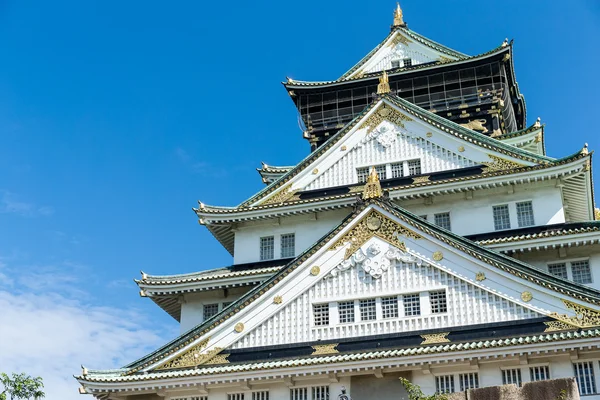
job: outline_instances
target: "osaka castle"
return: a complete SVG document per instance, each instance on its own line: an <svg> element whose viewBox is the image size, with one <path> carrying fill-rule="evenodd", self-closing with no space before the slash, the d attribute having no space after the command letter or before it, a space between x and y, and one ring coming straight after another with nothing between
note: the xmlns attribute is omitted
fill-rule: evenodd
<svg viewBox="0 0 600 400"><path fill-rule="evenodd" d="M232 255L232 265L177 275L144 274L136 281L142 294L180 323L180 336L120 369L98 370L85 368L77 377L81 393L114 400L259 400L408 399L400 378L419 386L427 394L575 376L580 392L588 399L600 399L600 222L595 219L590 150L584 145L573 145L570 155L556 158L545 153L545 128L539 120L528 126L526 105L514 75L513 42L498 40L499 46L477 55L466 55L422 36L407 26L399 5L394 11L391 31L376 47L337 80L312 82L289 79L282 83L301 116L311 152L295 166L262 165L258 172L265 187L234 208L200 203L194 211L200 224Z"/></svg>

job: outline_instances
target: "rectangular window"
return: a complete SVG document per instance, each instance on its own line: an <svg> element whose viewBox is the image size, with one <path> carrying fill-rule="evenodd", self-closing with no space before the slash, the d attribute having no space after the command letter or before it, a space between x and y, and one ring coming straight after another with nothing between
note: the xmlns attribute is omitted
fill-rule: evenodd
<svg viewBox="0 0 600 400"><path fill-rule="evenodd" d="M556 263L554 264L549 264L548 267L548 272L553 275L564 279L568 279L566 263Z"/></svg>
<svg viewBox="0 0 600 400"><path fill-rule="evenodd" d="M419 160L410 160L412 161L408 161L408 165L409 175L417 175L421 174L421 161Z"/></svg>
<svg viewBox="0 0 600 400"><path fill-rule="evenodd" d="M257 392L252 392L252 400L269 400L269 392L267 391L261 391Z"/></svg>
<svg viewBox="0 0 600 400"><path fill-rule="evenodd" d="M294 388L290 389L290 400L308 400L308 388L304 387L305 388Z"/></svg>
<svg viewBox="0 0 600 400"><path fill-rule="evenodd" d="M361 316L361 321L376 320L376 299L363 299L359 301L360 314Z"/></svg>
<svg viewBox="0 0 600 400"><path fill-rule="evenodd" d="M522 383L521 370L519 369L510 369L506 370L502 370L502 379L503 385L510 384L514 384L520 387Z"/></svg>
<svg viewBox="0 0 600 400"><path fill-rule="evenodd" d="M385 318L396 318L399 316L398 309L398 299L396 295L391 297L384 297L381 299L382 309L382 316L385 320Z"/></svg>
<svg viewBox="0 0 600 400"><path fill-rule="evenodd" d="M386 166L384 165L383 165L374 166L380 180L382 180L386 179Z"/></svg>
<svg viewBox="0 0 600 400"><path fill-rule="evenodd" d="M365 167L361 168L357 168L357 174L358 182L361 183L365 183L369 174L369 167Z"/></svg>
<svg viewBox="0 0 600 400"><path fill-rule="evenodd" d="M234 393L232 394L228 394L227 397L228 400L244 400L244 393Z"/></svg>
<svg viewBox="0 0 600 400"><path fill-rule="evenodd" d="M421 314L420 305L420 296L418 293L416 294L403 295L403 299L405 316L417 316Z"/></svg>
<svg viewBox="0 0 600 400"><path fill-rule="evenodd" d="M412 59L410 58L405 58L403 61L403 65L406 69L406 67L411 67L412 65Z"/></svg>
<svg viewBox="0 0 600 400"><path fill-rule="evenodd" d="M597 394L596 387L593 363L591 361L585 362L573 363L574 372L578 385L580 394L583 395Z"/></svg>
<svg viewBox="0 0 600 400"><path fill-rule="evenodd" d="M392 60L391 63L391 67L394 68L399 68L400 66L400 60Z"/></svg>
<svg viewBox="0 0 600 400"><path fill-rule="evenodd" d="M468 373L464 374L459 374L460 388L460 392L465 391L469 389L475 389L479 387L479 382L478 373Z"/></svg>
<svg viewBox="0 0 600 400"><path fill-rule="evenodd" d="M507 204L503 205L493 206L493 210L494 228L496 230L501 230L510 229L510 222L509 209Z"/></svg>
<svg viewBox="0 0 600 400"><path fill-rule="evenodd" d="M589 261L585 260L577 261L571 262L571 265L573 280L576 283L583 284L587 284L592 283L592 279Z"/></svg>
<svg viewBox="0 0 600 400"><path fill-rule="evenodd" d="M338 302L339 323L350 323L355 322L355 318L354 301L347 301L345 302Z"/></svg>
<svg viewBox="0 0 600 400"><path fill-rule="evenodd" d="M329 304L328 303L324 304L319 304L313 305L314 323L315 326L324 326L329 325Z"/></svg>
<svg viewBox="0 0 600 400"><path fill-rule="evenodd" d="M207 304L203 305L203 312L204 320L206 320L212 317L217 314L219 309L219 305L217 304Z"/></svg>
<svg viewBox="0 0 600 400"><path fill-rule="evenodd" d="M285 234L281 235L281 241L280 239L281 247L281 258L287 258L295 256L295 236L294 232L289 234Z"/></svg>
<svg viewBox="0 0 600 400"><path fill-rule="evenodd" d="M517 215L519 228L520 227L534 226L534 218L533 214L532 201L522 202L516 203Z"/></svg>
<svg viewBox="0 0 600 400"><path fill-rule="evenodd" d="M454 382L454 376L452 375L445 375L443 376L437 376L435 377L436 381L436 393L441 393L439 394L448 393L452 393L455 391Z"/></svg>
<svg viewBox="0 0 600 400"><path fill-rule="evenodd" d="M550 379L549 368L548 366L540 366L536 367L531 367L530 370L530 375L531 381L539 381L546 380Z"/></svg>
<svg viewBox="0 0 600 400"><path fill-rule="evenodd" d="M450 230L451 230L450 218L450 214L451 213L447 212L446 213L442 213L434 214L434 223L439 226L445 229Z"/></svg>
<svg viewBox="0 0 600 400"><path fill-rule="evenodd" d="M394 164L391 164L391 174L392 174L391 178L398 178L403 177L403 163L398 163Z"/></svg>
<svg viewBox="0 0 600 400"><path fill-rule="evenodd" d="M269 260L274 259L274 236L269 236L267 237L261 237L260 240L260 260Z"/></svg>
<svg viewBox="0 0 600 400"><path fill-rule="evenodd" d="M329 387L327 386L319 386L317 387L312 387L312 399L310 400L329 400Z"/></svg>
<svg viewBox="0 0 600 400"><path fill-rule="evenodd" d="M447 312L447 307L446 290L441 290L439 291L433 291L429 292L430 301L431 307L431 313L435 314L436 313L443 313Z"/></svg>

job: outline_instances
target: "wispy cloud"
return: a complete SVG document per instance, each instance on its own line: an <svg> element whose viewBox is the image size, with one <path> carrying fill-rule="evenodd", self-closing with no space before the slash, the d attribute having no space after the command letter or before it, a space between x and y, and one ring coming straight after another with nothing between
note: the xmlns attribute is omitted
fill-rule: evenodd
<svg viewBox="0 0 600 400"><path fill-rule="evenodd" d="M11 192L3 190L0 190L0 213L5 213L16 214L24 216L48 216L53 214L54 210L52 207L45 205L40 206L33 203L22 200L15 194Z"/></svg>
<svg viewBox="0 0 600 400"><path fill-rule="evenodd" d="M203 175L207 176L209 175L218 177L222 177L227 175L227 170L224 168L220 168L211 164L207 162L198 160L188 153L187 151L180 147L175 149L175 156L186 166L194 173Z"/></svg>

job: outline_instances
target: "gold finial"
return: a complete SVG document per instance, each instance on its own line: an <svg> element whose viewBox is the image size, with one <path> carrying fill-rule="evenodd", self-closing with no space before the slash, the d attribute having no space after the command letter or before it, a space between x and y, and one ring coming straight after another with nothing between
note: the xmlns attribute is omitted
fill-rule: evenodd
<svg viewBox="0 0 600 400"><path fill-rule="evenodd" d="M403 13L401 8L399 2L397 2L397 6L394 12L394 20L393 27L405 27L406 25L404 21L403 20Z"/></svg>
<svg viewBox="0 0 600 400"><path fill-rule="evenodd" d="M376 171L375 167L372 167L366 183L364 189L362 198L365 200L374 198L378 198L382 196L382 190L378 174Z"/></svg>
<svg viewBox="0 0 600 400"><path fill-rule="evenodd" d="M379 82L377 90L377 94L383 94L388 93L390 92L390 88L388 76L386 71L384 70L382 76L379 78Z"/></svg>
<svg viewBox="0 0 600 400"><path fill-rule="evenodd" d="M588 143L585 143L583 149L582 147L581 154L587 155L588 153L589 155L588 144Z"/></svg>

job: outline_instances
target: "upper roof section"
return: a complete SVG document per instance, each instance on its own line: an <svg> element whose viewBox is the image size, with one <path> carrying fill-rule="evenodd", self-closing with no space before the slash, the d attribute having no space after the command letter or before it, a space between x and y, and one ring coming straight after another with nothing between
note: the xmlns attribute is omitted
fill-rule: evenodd
<svg viewBox="0 0 600 400"><path fill-rule="evenodd" d="M286 173L290 171L295 166L272 166L262 162L261 168L256 168L261 177L263 182L268 185L278 179Z"/></svg>

